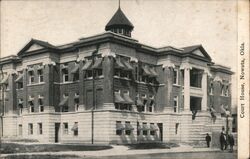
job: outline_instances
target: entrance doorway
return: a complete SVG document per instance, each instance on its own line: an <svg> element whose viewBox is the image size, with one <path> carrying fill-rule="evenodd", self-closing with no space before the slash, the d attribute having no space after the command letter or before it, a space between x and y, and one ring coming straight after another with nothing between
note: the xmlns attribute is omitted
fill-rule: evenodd
<svg viewBox="0 0 250 159"><path fill-rule="evenodd" d="M163 124L161 123L157 123L157 125L159 129L159 137L160 141L163 141Z"/></svg>
<svg viewBox="0 0 250 159"><path fill-rule="evenodd" d="M59 133L60 127L60 123L55 123L55 143L58 143L59 141Z"/></svg>

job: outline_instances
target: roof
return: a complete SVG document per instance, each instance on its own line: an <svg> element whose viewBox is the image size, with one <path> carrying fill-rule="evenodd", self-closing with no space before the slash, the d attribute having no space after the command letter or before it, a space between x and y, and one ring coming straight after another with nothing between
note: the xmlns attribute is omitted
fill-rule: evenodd
<svg viewBox="0 0 250 159"><path fill-rule="evenodd" d="M26 44L24 48L19 51L17 55L19 56L23 54L22 53L26 51L34 44L40 45L42 47L48 49L54 50L58 49L57 47L47 42L35 39L31 39L28 44Z"/></svg>
<svg viewBox="0 0 250 159"><path fill-rule="evenodd" d="M183 48L183 53L188 53L193 51L199 48L200 47L202 46L200 45L192 45L194 46L183 47L182 50Z"/></svg>
<svg viewBox="0 0 250 159"><path fill-rule="evenodd" d="M53 49L57 49L57 47L47 42L35 39L32 39L31 41L40 45L44 47Z"/></svg>
<svg viewBox="0 0 250 159"><path fill-rule="evenodd" d="M119 7L115 14L113 16L110 20L105 27L105 30L109 30L111 27L118 26L118 27L120 26L124 26L129 28L132 29L134 28L133 24L130 22L123 12L120 7Z"/></svg>

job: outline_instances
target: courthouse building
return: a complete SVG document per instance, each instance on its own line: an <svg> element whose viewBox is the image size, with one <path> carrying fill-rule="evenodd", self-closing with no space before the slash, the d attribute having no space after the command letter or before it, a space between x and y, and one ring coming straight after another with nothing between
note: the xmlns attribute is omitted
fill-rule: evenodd
<svg viewBox="0 0 250 159"><path fill-rule="evenodd" d="M1 86L1 115L0 121L1 133L2 137L36 139L43 142L94 143L120 144L146 142L167 142L171 141L182 142L189 142L204 141L205 134L220 131L226 123L225 113L231 109L231 77L232 73L228 67L215 64L202 45L196 45L179 48L169 46L157 48L143 44L133 38L132 33L134 27L119 7L114 15L105 27L105 32L100 34L80 39L69 44L56 46L44 41L33 39L15 55L1 58L1 78L0 82Z"/></svg>

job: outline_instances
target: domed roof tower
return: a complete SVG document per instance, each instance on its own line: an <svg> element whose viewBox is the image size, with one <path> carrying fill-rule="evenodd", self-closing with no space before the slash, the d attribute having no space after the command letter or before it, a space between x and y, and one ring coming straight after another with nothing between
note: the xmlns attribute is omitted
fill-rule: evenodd
<svg viewBox="0 0 250 159"><path fill-rule="evenodd" d="M131 37L131 33L134 27L132 23L130 22L121 9L119 5L119 7L118 10L116 12L110 20L105 27L106 32L107 31L111 31L115 33L121 34L126 36Z"/></svg>

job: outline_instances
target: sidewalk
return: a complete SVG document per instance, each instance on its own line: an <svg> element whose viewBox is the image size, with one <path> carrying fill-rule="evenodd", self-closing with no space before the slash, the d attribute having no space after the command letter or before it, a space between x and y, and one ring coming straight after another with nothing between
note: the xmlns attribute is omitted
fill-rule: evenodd
<svg viewBox="0 0 250 159"><path fill-rule="evenodd" d="M75 155L81 157L91 157L110 156L130 155L139 154L153 154L158 153L156 154L163 153L170 153L197 152L209 152L220 151L219 149L211 148L194 148L190 146L184 145L180 145L180 147L176 147L169 149L150 149L136 150L132 150L127 147L128 146L120 145L112 145L113 149L94 151L73 151L53 152L40 152L26 153L6 154L1 154L1 157L11 156L20 155L43 155L47 154L52 155L64 155L62 154L69 155Z"/></svg>

